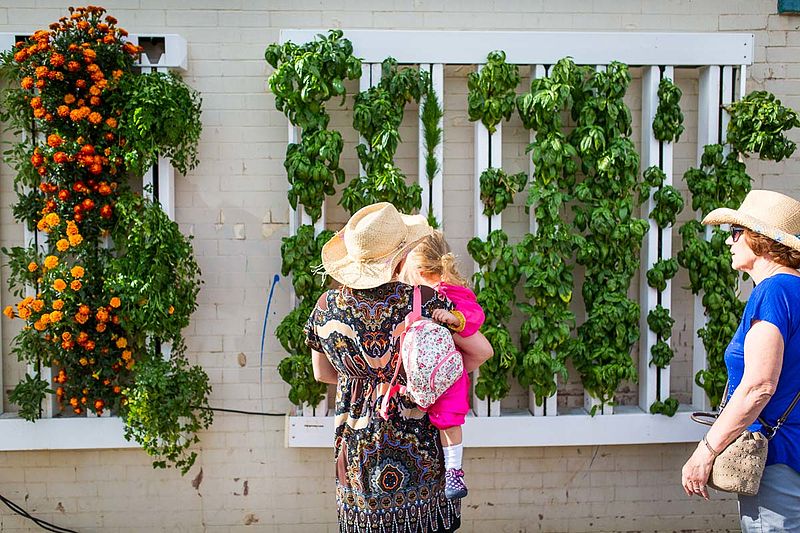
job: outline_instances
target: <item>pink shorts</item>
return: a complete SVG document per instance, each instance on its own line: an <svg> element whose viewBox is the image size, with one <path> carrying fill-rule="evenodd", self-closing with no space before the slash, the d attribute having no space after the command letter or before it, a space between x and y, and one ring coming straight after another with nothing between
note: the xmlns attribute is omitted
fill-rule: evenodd
<svg viewBox="0 0 800 533"><path fill-rule="evenodd" d="M437 399L435 403L428 407L426 411L432 424L438 429L447 429L451 427L463 425L465 421L465 415L470 411L469 402L469 394L470 382L468 374L464 372L459 380L454 383L448 390Z"/></svg>

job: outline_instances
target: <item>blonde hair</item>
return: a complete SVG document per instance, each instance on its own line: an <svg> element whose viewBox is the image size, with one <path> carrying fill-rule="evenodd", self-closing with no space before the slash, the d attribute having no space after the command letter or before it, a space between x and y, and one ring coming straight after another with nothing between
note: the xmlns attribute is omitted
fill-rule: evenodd
<svg viewBox="0 0 800 533"><path fill-rule="evenodd" d="M412 252L414 265L419 272L428 275L439 275L442 281L453 285L468 286L468 280L459 272L455 255L451 252L442 232L437 230L431 235L425 238Z"/></svg>

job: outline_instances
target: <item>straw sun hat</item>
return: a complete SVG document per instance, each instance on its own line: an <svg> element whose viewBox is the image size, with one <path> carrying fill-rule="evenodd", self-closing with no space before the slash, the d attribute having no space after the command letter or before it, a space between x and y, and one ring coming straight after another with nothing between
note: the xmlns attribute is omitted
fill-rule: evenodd
<svg viewBox="0 0 800 533"><path fill-rule="evenodd" d="M357 289L373 288L391 281L398 264L418 243L433 231L423 215L403 215L390 203L383 202L367 206L354 213L343 229L338 232L322 247L322 260L325 271L336 280L346 286Z"/></svg>
<svg viewBox="0 0 800 533"><path fill-rule="evenodd" d="M727 224L744 227L750 230L770 238L784 245L794 249L800 251L800 202L788 196L775 192L764 190L752 190L747 195L738 209L721 208L713 210L701 222L706 225L714 225Z"/></svg>

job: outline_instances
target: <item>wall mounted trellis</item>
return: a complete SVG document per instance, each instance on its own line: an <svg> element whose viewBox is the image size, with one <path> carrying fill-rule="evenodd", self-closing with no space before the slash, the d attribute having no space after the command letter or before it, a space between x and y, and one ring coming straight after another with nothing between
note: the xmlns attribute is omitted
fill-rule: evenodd
<svg viewBox="0 0 800 533"><path fill-rule="evenodd" d="M545 76L548 66L569 55L577 63L602 69L613 60L643 69L642 89L641 170L656 164L668 176L665 185L672 184L673 144L656 140L651 127L658 103L657 88L662 77L672 78L676 67L699 69L697 164L705 145L722 142L728 118L721 106L744 96L747 65L753 64L753 34L691 33L472 32L347 30L343 33L353 44L355 55L364 61L359 89L364 90L379 81L381 61L391 55L401 64L416 65L430 72L439 101L444 101L443 65L478 65L479 69L489 51L503 49L510 64L530 65L532 78ZM523 412L501 413L499 403L473 399L474 417L469 418L464 428L467 446L523 446L686 442L699 439L703 430L689 421L689 410L709 407L703 389L693 386L691 406L683 406L673 418L649 414L648 409L655 399L669 397L670 368L659 369L649 364L650 350L656 339L646 326L646 315L659 302L657 292L641 282L640 295L642 319L639 365L639 405L603 409L604 416L590 417L585 410L557 413L557 395L547 398L542 407L536 406L531 394L530 409ZM485 239L491 230L501 229L502 217L483 215L479 194L479 175L494 161L502 161L502 128L491 136L480 122L475 123L475 214L475 236ZM308 416L327 412L327 405L303 411L304 416L287 416L287 446L324 447L332 445L333 419L329 416ZM652 222L642 250L642 275L660 258L671 258L672 227L662 230L660 240ZM430 191L437 220L443 220L443 175L440 171ZM301 43L311 41L321 30L282 30L280 40ZM691 376L705 367L706 359L702 343L695 333ZM426 196L429 190L424 170L423 135L419 135L420 183ZM695 331L703 325L704 315L700 296L695 297ZM300 223L311 223L304 213L292 213L289 231L293 234ZM659 299L664 308L671 309L671 283ZM651 196L641 215L646 218L654 206ZM289 142L294 142L298 132L290 125ZM422 214L427 214L428 197L423 195ZM317 232L324 228L324 214L317 224ZM437 157L444 168L440 146ZM531 232L536 228L531 214Z"/></svg>
<svg viewBox="0 0 800 533"><path fill-rule="evenodd" d="M3 415L3 403L0 395L0 451L48 449L91 449L140 447L135 441L126 441L123 437L123 425L121 419L105 415L101 418L87 412L86 418L53 418L56 410L54 397L43 403L42 417L34 424L13 416ZM185 71L188 66L187 42L182 36L175 34L130 34L127 39L130 43L144 46L145 50L135 64L143 73L150 72ZM158 163L146 172L141 181L147 197L158 201L171 220L175 220L175 172L168 158L159 157ZM0 33L0 50L11 50L17 41L26 39L31 33ZM46 235L39 232L32 232L24 228L23 243L35 243L39 246L44 246ZM42 378L52 380L51 369L42 369ZM3 390L3 365L0 363L0 390ZM163 345L162 349L166 355L169 350L169 345Z"/></svg>

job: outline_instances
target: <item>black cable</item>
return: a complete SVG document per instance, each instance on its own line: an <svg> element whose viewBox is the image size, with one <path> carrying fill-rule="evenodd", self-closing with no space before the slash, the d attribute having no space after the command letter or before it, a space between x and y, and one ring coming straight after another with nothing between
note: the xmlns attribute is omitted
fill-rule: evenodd
<svg viewBox="0 0 800 533"><path fill-rule="evenodd" d="M204 407L192 406L193 409L198 409L232 413L250 415L284 417L287 413L276 413L253 411L248 411L233 409L222 408L212 407Z"/></svg>
<svg viewBox="0 0 800 533"><path fill-rule="evenodd" d="M35 517L31 515L17 504L9 500L0 494L0 501L1 501L14 512L34 522L35 524L44 529L56 533L80 533L74 530L61 527Z"/></svg>

